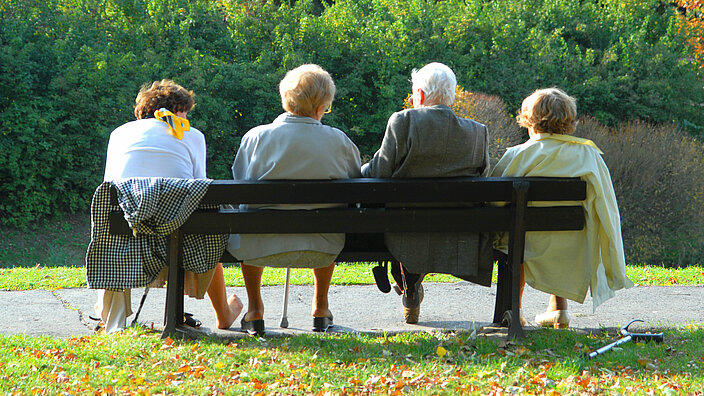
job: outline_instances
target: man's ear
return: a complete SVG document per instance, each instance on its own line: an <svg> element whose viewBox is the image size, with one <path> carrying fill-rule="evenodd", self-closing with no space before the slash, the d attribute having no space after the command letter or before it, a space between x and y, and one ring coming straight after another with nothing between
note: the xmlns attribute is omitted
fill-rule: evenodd
<svg viewBox="0 0 704 396"><path fill-rule="evenodd" d="M423 105L425 101L425 94L423 90L419 88L418 91L419 93L420 105Z"/></svg>

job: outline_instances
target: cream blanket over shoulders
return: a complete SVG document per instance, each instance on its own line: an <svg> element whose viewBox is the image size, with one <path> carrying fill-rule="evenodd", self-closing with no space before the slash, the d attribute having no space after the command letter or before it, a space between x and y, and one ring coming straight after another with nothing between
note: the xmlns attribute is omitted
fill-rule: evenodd
<svg viewBox="0 0 704 396"><path fill-rule="evenodd" d="M633 283L625 275L625 262L618 207L609 172L601 156L603 154L592 141L572 136L547 134L538 134L522 144L509 148L493 170L491 176L516 177L579 177L587 182L586 199L583 203L586 215L586 227L581 231L531 232L526 233L524 265L526 283L539 290L583 303L588 289L590 289L594 309L609 298L613 297L616 290L632 287ZM507 252L507 236L496 241L496 247L500 250ZM574 205L575 202L540 203L544 206Z"/></svg>

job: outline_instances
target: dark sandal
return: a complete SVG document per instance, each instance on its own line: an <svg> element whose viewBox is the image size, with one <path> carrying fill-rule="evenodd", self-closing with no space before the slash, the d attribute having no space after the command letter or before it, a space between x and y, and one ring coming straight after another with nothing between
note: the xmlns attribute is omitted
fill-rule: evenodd
<svg viewBox="0 0 704 396"><path fill-rule="evenodd" d="M312 332L325 332L329 329L333 327L333 319L332 315L328 317L314 317Z"/></svg>
<svg viewBox="0 0 704 396"><path fill-rule="evenodd" d="M391 286L388 277L387 262L379 262L376 267L372 268L372 270L376 285L381 292L386 293L390 292Z"/></svg>
<svg viewBox="0 0 704 396"><path fill-rule="evenodd" d="M191 327L197 328L201 326L202 322L199 320L193 317L193 314L189 313L184 313L184 324Z"/></svg>
<svg viewBox="0 0 704 396"><path fill-rule="evenodd" d="M241 330L251 335L265 336L265 327L264 320L260 319L249 321L246 320L246 312L241 319Z"/></svg>

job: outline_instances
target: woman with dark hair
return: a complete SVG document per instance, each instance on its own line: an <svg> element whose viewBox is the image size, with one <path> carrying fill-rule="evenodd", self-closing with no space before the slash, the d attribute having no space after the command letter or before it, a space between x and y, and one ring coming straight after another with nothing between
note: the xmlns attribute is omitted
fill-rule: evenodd
<svg viewBox="0 0 704 396"><path fill-rule="evenodd" d="M191 126L186 116L195 106L194 93L171 81L165 79L143 85L137 96L134 112L136 119L119 127L112 132L108 146L104 181L111 181L139 177L153 177L195 179L206 179L206 148L204 134ZM186 273L185 292L191 296L202 299L206 291L216 313L216 326L221 329L229 328L242 311L242 304L236 294L227 299L222 264L218 263L214 270L203 274ZM95 309L105 326L106 333L123 329L126 325L126 318L132 314L131 308L130 289L118 290L100 290Z"/></svg>

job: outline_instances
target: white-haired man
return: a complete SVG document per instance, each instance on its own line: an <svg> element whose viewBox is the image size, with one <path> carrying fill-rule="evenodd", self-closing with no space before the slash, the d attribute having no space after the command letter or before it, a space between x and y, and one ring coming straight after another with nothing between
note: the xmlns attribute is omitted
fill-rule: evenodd
<svg viewBox="0 0 704 396"><path fill-rule="evenodd" d="M362 167L363 177L400 178L420 178L474 176L485 176L489 174L488 132L486 126L472 120L457 117L451 108L455 98L456 80L454 72L443 63L431 63L418 70L413 70L411 79L413 108L394 113L390 116L381 146L369 163ZM429 272L447 273L490 287L492 264L490 240L488 235L473 233L394 233L384 235L388 249L402 264L401 268L391 268L402 298L405 323L417 323L423 294L422 281L425 274Z"/></svg>

